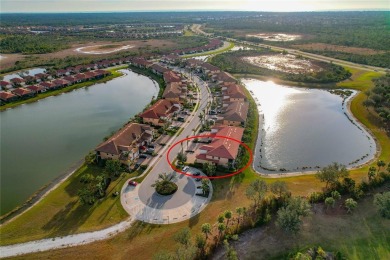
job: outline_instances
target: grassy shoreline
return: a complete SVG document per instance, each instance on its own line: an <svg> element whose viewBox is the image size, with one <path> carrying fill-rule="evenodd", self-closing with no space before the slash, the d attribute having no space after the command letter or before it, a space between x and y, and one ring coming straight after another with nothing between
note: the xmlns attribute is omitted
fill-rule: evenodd
<svg viewBox="0 0 390 260"><path fill-rule="evenodd" d="M123 74L117 71L128 67L127 65L124 66L116 67L108 69L111 73L112 74L108 76L101 79L94 80L75 84L61 89L40 93L34 97L27 99L15 101L4 105L0 107L0 111L3 111L7 109L16 107L25 104L36 102L47 97L61 95L59 94L70 92L74 90L82 88L91 86L95 84L104 83L118 77L119 77L123 75Z"/></svg>

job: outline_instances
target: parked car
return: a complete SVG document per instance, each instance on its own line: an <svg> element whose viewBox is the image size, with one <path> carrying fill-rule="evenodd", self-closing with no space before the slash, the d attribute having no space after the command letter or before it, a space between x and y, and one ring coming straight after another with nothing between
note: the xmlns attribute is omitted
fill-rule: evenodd
<svg viewBox="0 0 390 260"><path fill-rule="evenodd" d="M195 176L200 176L200 172L196 172L192 175Z"/></svg>
<svg viewBox="0 0 390 260"><path fill-rule="evenodd" d="M133 186L137 186L138 184L138 183L134 181L130 181L129 180L128 185Z"/></svg>
<svg viewBox="0 0 390 260"><path fill-rule="evenodd" d="M187 150L184 152L188 153L192 153L191 154L195 152L192 150Z"/></svg>
<svg viewBox="0 0 390 260"><path fill-rule="evenodd" d="M179 116L178 118L177 116L177 121L184 122L185 121L184 117Z"/></svg>
<svg viewBox="0 0 390 260"><path fill-rule="evenodd" d="M216 111L212 110L210 110L209 113L211 115L216 115L218 113Z"/></svg>
<svg viewBox="0 0 390 260"><path fill-rule="evenodd" d="M181 170L184 172L188 171L190 169L188 168L190 167L186 166Z"/></svg>
<svg viewBox="0 0 390 260"><path fill-rule="evenodd" d="M140 167L140 163L137 163L135 164L133 169L135 170L139 168Z"/></svg>
<svg viewBox="0 0 390 260"><path fill-rule="evenodd" d="M145 154L140 154L139 157L141 159L145 159L149 157Z"/></svg>
<svg viewBox="0 0 390 260"><path fill-rule="evenodd" d="M200 180L201 182L201 178L196 178L195 181L199 182Z"/></svg>

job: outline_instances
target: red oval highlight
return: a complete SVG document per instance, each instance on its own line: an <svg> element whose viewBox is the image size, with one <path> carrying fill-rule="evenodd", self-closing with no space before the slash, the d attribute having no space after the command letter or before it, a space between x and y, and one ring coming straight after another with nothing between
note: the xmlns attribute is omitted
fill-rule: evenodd
<svg viewBox="0 0 390 260"><path fill-rule="evenodd" d="M194 178L218 179L224 178L231 177L240 173L249 167L253 160L253 154L250 148L244 143L239 140L227 136L211 135L196 135L198 136L193 136L180 140L172 145L168 150L167 154L166 155L166 159L171 168L175 171L181 174ZM173 148L177 145L185 141L197 138L207 138L207 137L232 140L236 142L243 146L249 153L250 158L246 165L242 168L232 173L227 174L222 176L194 176L191 174L182 171L176 168L169 159L169 155Z"/></svg>

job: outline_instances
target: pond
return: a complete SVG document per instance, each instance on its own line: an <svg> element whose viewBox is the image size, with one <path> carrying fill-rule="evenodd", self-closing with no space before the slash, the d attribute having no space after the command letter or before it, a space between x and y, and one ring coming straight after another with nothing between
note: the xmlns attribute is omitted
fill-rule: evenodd
<svg viewBox="0 0 390 260"><path fill-rule="evenodd" d="M43 99L38 102L24 105L1 112L1 137L0 141L1 149L0 157L1 161L1 214L6 213L22 203L42 186L65 173L82 159L102 141L104 137L117 130L132 117L139 112L151 101L152 97L158 95L158 84L146 77L127 70L121 70L126 75L108 82L80 89L64 94Z"/></svg>
<svg viewBox="0 0 390 260"><path fill-rule="evenodd" d="M375 156L376 148L375 141L361 125L353 119L348 110L347 104L355 92L343 102L343 98L339 95L333 94L328 91L319 89L308 89L278 85L272 82L268 82L252 79L244 79L243 82L254 98L258 106L260 122L258 139L255 150L254 166L257 171L263 173L297 172L317 170L334 162L340 163L350 167L358 166L370 160Z"/></svg>
<svg viewBox="0 0 390 260"><path fill-rule="evenodd" d="M32 68L34 69L24 70L20 71L16 73L4 75L4 81L10 81L10 79L15 78L23 78L19 75L22 74L33 76L39 73L43 73L47 70L43 68Z"/></svg>

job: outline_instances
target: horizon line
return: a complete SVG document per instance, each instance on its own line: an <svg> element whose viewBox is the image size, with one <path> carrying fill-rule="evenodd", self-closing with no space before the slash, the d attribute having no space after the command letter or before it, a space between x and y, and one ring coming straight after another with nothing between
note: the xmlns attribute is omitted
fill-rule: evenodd
<svg viewBox="0 0 390 260"><path fill-rule="evenodd" d="M205 12L235 12L268 13L301 13L324 12L377 12L381 11L390 12L390 9L340 9L318 10L313 10L291 11L267 11L255 10L257 11L249 10L224 10L219 10L133 10L119 11L121 10L113 11L78 11L56 12L4 12L0 11L0 14L72 14L95 13L141 13L166 13L173 12L177 13L184 12L200 12L198 13Z"/></svg>

